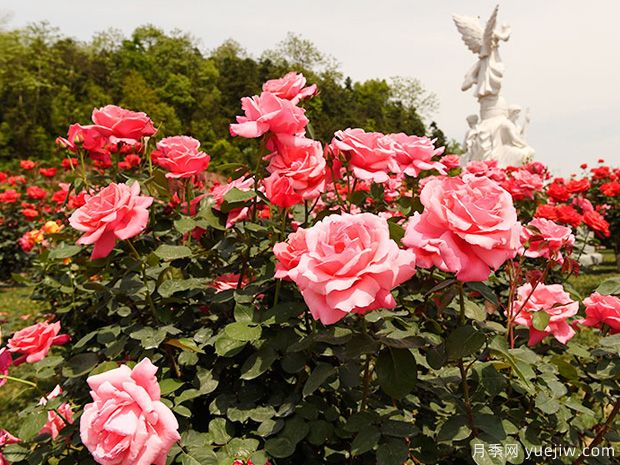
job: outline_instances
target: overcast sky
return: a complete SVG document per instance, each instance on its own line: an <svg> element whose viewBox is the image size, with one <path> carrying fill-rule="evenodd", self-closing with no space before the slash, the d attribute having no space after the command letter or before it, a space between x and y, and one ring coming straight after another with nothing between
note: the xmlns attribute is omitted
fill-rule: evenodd
<svg viewBox="0 0 620 465"><path fill-rule="evenodd" d="M451 20L451 13L487 18L497 1L483 0L424 0L112 0L100 1L80 0L0 0L0 10L13 14L9 27L19 27L33 21L47 20L67 35L87 41L94 32L113 27L129 33L138 25L152 23L169 31L176 28L189 32L200 39L205 49L212 49L228 38L234 38L252 54L257 55L281 41L289 30L298 33L338 60L344 73L354 79L385 78L397 75L417 77L439 97L440 108L434 117L448 136L462 140L466 127L465 116L477 111L477 103L471 94L459 91L463 77L474 61L474 56L463 44ZM537 151L537 159L547 163L557 172L569 175L582 162L592 162L601 157L620 165L620 21L620 2L613 0L584 1L580 0L520 0L500 3L499 21L512 25L512 35L509 42L501 44L501 54L506 66L503 92L508 102L530 108L532 118L527 140Z"/></svg>

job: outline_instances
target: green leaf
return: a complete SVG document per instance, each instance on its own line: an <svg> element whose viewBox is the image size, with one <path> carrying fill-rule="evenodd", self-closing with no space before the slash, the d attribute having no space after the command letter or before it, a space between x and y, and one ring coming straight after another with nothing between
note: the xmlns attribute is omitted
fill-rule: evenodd
<svg viewBox="0 0 620 465"><path fill-rule="evenodd" d="M481 282L469 282L465 284L467 288L476 292L480 293L484 299L497 306L499 303L497 296L491 288L485 284Z"/></svg>
<svg viewBox="0 0 620 465"><path fill-rule="evenodd" d="M252 326L248 324L248 322L241 321L228 324L224 329L227 336L234 340L247 342L256 340L260 338L262 331L260 326Z"/></svg>
<svg viewBox="0 0 620 465"><path fill-rule="evenodd" d="M183 217L174 221L174 226L176 230L182 234L185 234L192 231L197 225L195 219L188 217Z"/></svg>
<svg viewBox="0 0 620 465"><path fill-rule="evenodd" d="M541 310L541 311L534 312L532 319L532 324L534 328L540 331L544 331L546 328L550 320L550 315L546 312Z"/></svg>
<svg viewBox="0 0 620 465"><path fill-rule="evenodd" d="M266 347L251 355L241 367L241 379L249 380L254 379L261 375L270 368L273 363L277 358L277 354L271 347Z"/></svg>
<svg viewBox="0 0 620 465"><path fill-rule="evenodd" d="M227 213L236 208L241 207L256 196L255 190L243 191L236 188L233 188L224 195L222 205L221 203L220 209L223 213Z"/></svg>
<svg viewBox="0 0 620 465"><path fill-rule="evenodd" d="M18 437L23 441L27 442L36 437L47 421L47 411L39 411L30 413L24 418L21 426L19 432Z"/></svg>
<svg viewBox="0 0 620 465"><path fill-rule="evenodd" d="M465 316L468 318L480 322L485 320L487 315L486 310L483 306L468 299L464 299Z"/></svg>
<svg viewBox="0 0 620 465"><path fill-rule="evenodd" d="M159 382L161 393L162 395L166 395L171 393L175 391L181 387L184 383L180 381L170 378L166 378Z"/></svg>
<svg viewBox="0 0 620 465"><path fill-rule="evenodd" d="M466 325L458 328L449 335L446 341L446 351L447 355L450 360L456 360L476 353L484 344L486 340L484 334L472 326Z"/></svg>
<svg viewBox="0 0 620 465"><path fill-rule="evenodd" d="M239 353L243 348L247 342L234 339L229 337L225 334L221 334L215 342L215 350L218 355L225 357L231 357Z"/></svg>
<svg viewBox="0 0 620 465"><path fill-rule="evenodd" d="M323 384L335 371L335 369L332 365L324 363L318 363L308 378L303 388L303 396L307 396L311 394Z"/></svg>
<svg viewBox="0 0 620 465"><path fill-rule="evenodd" d="M226 419L222 418L215 418L209 422L209 426L208 429L214 443L221 445L225 444L232 438L228 431L228 425Z"/></svg>
<svg viewBox="0 0 620 465"><path fill-rule="evenodd" d="M153 349L159 347L166 337L167 333L165 329L161 328L156 329L151 327L145 327L131 333L130 332L130 337L133 339L139 340L141 344L144 349Z"/></svg>
<svg viewBox="0 0 620 465"><path fill-rule="evenodd" d="M176 279L172 279L162 282L158 288L158 293L163 297L170 297L175 293L189 290L194 289L200 289L205 287L204 280L196 278L191 278L180 280Z"/></svg>
<svg viewBox="0 0 620 465"><path fill-rule="evenodd" d="M98 363L98 356L94 353L83 353L74 356L67 361L67 365L62 369L63 376L69 377L71 378L81 376L90 372Z"/></svg>
<svg viewBox="0 0 620 465"><path fill-rule="evenodd" d="M409 453L408 448L403 441L391 440L379 446L376 456L378 465L403 465L407 459Z"/></svg>
<svg viewBox="0 0 620 465"><path fill-rule="evenodd" d="M290 439L286 437L282 436L272 438L268 439L265 443L265 449L267 453L271 456L275 458L285 458L290 456L294 453L296 448L296 444Z"/></svg>
<svg viewBox="0 0 620 465"><path fill-rule="evenodd" d="M79 253L82 249L82 247L75 245L69 245L63 244L56 248L51 250L49 254L49 258L53 260L60 259L64 259L72 257Z"/></svg>
<svg viewBox="0 0 620 465"><path fill-rule="evenodd" d="M405 234L405 229L399 224L394 221L388 221L388 222L390 237L393 240L399 245L401 241Z"/></svg>
<svg viewBox="0 0 620 465"><path fill-rule="evenodd" d="M608 295L620 295L620 277L613 277L604 281L597 287L596 291L601 294Z"/></svg>
<svg viewBox="0 0 620 465"><path fill-rule="evenodd" d="M559 410L560 406L559 402L557 400L550 397L544 392L539 392L535 399L535 403L536 407L540 409L543 413L548 414L554 414Z"/></svg>
<svg viewBox="0 0 620 465"><path fill-rule="evenodd" d="M373 449L378 443L381 435L378 429L374 426L370 425L360 431L353 440L351 446L351 453L354 457L362 454L368 451Z"/></svg>
<svg viewBox="0 0 620 465"><path fill-rule="evenodd" d="M491 342L489 346L492 354L501 356L510 366L521 380L528 392L532 393L536 390L529 380L524 371L515 357L508 348L506 340L502 336L498 335Z"/></svg>
<svg viewBox="0 0 620 465"><path fill-rule="evenodd" d="M192 256L192 252L190 248L186 246L172 245L163 244L156 249L154 253L163 260L167 261L171 261L177 259L184 258Z"/></svg>
<svg viewBox="0 0 620 465"><path fill-rule="evenodd" d="M394 398L399 399L410 393L417 381L417 370L415 358L409 349L399 349L389 348L381 351L377 359L375 369L378 381L383 391Z"/></svg>

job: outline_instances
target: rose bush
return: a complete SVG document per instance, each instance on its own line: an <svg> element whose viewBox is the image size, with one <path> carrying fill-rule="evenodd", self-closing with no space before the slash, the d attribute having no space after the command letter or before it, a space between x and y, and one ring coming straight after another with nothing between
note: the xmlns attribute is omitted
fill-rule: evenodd
<svg viewBox="0 0 620 465"><path fill-rule="evenodd" d="M501 170L491 162L475 162L463 168L430 139L402 134L382 134L354 128L337 132L329 145L313 140L303 106L317 91L295 72L265 84L260 95L242 98L242 112L230 134L257 139L253 166L241 166L229 180L207 178L209 157L189 135L149 144L156 127L145 114L109 106L94 112L92 125L72 125L61 143L69 157L51 178L27 164L2 181L2 215L25 227L13 236L35 263L21 279L35 286L33 297L48 306L40 321L14 334L4 334L0 346L0 385L9 382L40 389L43 400L18 413L23 421L18 431L0 431L0 463L26 464L181 465L343 464L534 464L525 451L559 444L577 447L618 446L620 349L617 280L602 283L592 296L578 296L565 279L577 270L573 254L576 228L584 222L605 240L605 221L613 230L612 211L589 197L593 188L603 195L616 192L610 170L599 169L588 182L554 180L539 162ZM548 463L614 464L613 456L589 457L578 453ZM21 379L14 365L31 364L34 379ZM494 456L475 454L480 449L504 451Z"/></svg>

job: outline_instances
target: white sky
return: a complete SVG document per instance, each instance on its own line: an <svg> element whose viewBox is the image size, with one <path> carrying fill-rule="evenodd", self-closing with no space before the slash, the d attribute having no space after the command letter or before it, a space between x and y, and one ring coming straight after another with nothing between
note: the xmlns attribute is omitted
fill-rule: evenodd
<svg viewBox="0 0 620 465"><path fill-rule="evenodd" d="M466 128L465 116L477 111L477 103L471 95L460 91L463 76L474 62L474 56L465 47L451 20L451 13L487 18L497 1L481 0L424 0L127 0L0 0L0 10L14 14L9 27L19 27L33 21L47 20L67 35L87 41L94 32L113 27L129 33L138 25L151 23L169 31L176 28L189 32L201 40L205 49L212 49L228 38L234 38L252 54L258 55L284 38L288 31L293 31L314 42L320 50L334 56L341 64L341 70L355 80L399 75L416 77L440 98L440 109L434 117L447 136L461 140ZM508 102L530 107L532 119L527 139L537 152L537 159L549 164L555 172L569 175L583 162L593 163L600 157L620 165L620 28L620 2L613 0L584 1L580 0L517 0L500 2L499 20L512 26L510 42L501 44L501 54L506 66L503 91Z"/></svg>

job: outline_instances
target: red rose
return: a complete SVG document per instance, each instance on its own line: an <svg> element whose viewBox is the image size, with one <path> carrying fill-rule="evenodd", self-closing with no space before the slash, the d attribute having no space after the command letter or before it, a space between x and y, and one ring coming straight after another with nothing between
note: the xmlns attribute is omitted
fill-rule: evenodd
<svg viewBox="0 0 620 465"><path fill-rule="evenodd" d="M547 194L553 199L560 202L568 201L570 194L564 183L562 179L556 178L547 188Z"/></svg>
<svg viewBox="0 0 620 465"><path fill-rule="evenodd" d="M567 190L571 193L575 193L584 192L588 190L591 186L589 180L586 178L579 180L573 180L569 181L566 185Z"/></svg>
<svg viewBox="0 0 620 465"><path fill-rule="evenodd" d="M33 161L29 160L21 160L20 163L20 167L25 170L32 170L36 165Z"/></svg>
<svg viewBox="0 0 620 465"><path fill-rule="evenodd" d="M583 219L584 223L599 236L610 237L609 223L596 211L591 211L584 214Z"/></svg>
<svg viewBox="0 0 620 465"><path fill-rule="evenodd" d="M619 195L620 195L620 185L617 181L613 181L611 182L605 183L600 186L600 190L605 196L612 197Z"/></svg>
<svg viewBox="0 0 620 465"><path fill-rule="evenodd" d="M39 172L42 176L50 178L55 176L57 172L57 168L56 168L50 167L52 168L41 168L39 171Z"/></svg>

